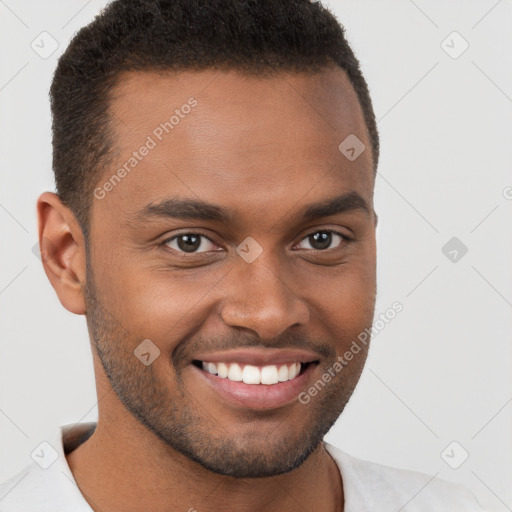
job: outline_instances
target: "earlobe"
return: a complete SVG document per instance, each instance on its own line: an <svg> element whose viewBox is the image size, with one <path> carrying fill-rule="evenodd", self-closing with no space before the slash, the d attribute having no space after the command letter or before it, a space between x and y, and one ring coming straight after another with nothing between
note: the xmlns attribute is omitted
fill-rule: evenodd
<svg viewBox="0 0 512 512"><path fill-rule="evenodd" d="M37 210L39 230L39 242L44 270L62 305L69 311L76 314L85 314L86 310L83 288L85 284L86 274L86 263L85 242L81 228L71 210L65 206L56 194L49 192L44 192L37 200Z"/></svg>

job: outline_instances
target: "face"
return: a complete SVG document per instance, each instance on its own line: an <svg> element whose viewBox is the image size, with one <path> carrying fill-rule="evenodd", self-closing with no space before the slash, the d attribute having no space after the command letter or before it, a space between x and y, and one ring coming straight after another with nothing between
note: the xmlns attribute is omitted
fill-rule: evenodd
<svg viewBox="0 0 512 512"><path fill-rule="evenodd" d="M343 410L359 378L367 355L365 346L341 371L332 371L334 363L372 322L375 297L375 215L373 209L373 176L370 146L357 97L342 69L333 68L314 74L283 73L272 77L248 77L235 72L213 70L175 74L127 73L115 90L110 112L117 152L114 162L99 180L93 201L87 262L86 306L89 331L104 374L96 376L112 387L123 406L149 430L174 449L216 473L241 477L270 476L295 469L313 452ZM349 158L337 147L352 133L367 147L356 159ZM306 392L310 401L297 399ZM316 384L317 393L307 393Z"/></svg>

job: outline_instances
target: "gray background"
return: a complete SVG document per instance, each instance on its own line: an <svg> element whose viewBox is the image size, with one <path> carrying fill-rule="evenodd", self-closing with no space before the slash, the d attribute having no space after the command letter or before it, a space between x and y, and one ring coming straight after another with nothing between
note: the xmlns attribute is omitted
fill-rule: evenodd
<svg viewBox="0 0 512 512"><path fill-rule="evenodd" d="M374 339L368 363L353 398L326 440L357 456L390 465L418 470L469 486L483 504L493 511L512 511L512 383L510 378L512 313L512 62L512 1L488 0L456 2L416 0L329 0L328 4L345 26L371 90L381 135L382 155L376 185L376 207L380 218L378 230L378 289L377 315L399 300L405 308ZM53 190L48 89L56 61L74 32L92 19L106 1L26 1L0 0L0 41L2 52L0 79L0 240L0 481L29 464L31 451L42 441L51 439L57 425L96 420L96 395L85 319L63 310L32 248L37 241L35 203L42 190ZM456 244L441 250L453 236ZM467 451L469 458L456 469L458 465ZM461 242L469 250L462 257Z"/></svg>

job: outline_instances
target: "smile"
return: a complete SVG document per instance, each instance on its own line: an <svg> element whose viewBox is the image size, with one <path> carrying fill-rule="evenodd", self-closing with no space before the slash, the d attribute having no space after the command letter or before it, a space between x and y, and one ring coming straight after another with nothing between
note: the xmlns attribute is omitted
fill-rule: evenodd
<svg viewBox="0 0 512 512"><path fill-rule="evenodd" d="M236 382L241 382L252 385L272 385L296 379L306 367L309 363L296 362L259 366L234 362L221 362L195 361L196 366L200 367L204 371L223 379L227 379Z"/></svg>

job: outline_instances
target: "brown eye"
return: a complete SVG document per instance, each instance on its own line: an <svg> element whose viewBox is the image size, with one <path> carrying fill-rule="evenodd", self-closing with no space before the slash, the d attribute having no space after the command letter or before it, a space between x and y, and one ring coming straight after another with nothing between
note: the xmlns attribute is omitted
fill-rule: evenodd
<svg viewBox="0 0 512 512"><path fill-rule="evenodd" d="M311 247L300 247L303 248L317 250L333 249L340 246L342 242L347 239L340 233L334 231L328 230L320 230L306 236L301 242L307 241ZM337 245L331 247L334 241L338 241Z"/></svg>
<svg viewBox="0 0 512 512"><path fill-rule="evenodd" d="M197 233L183 233L170 238L164 244L176 251L183 253L198 253L207 252L214 249L215 245L211 240L204 235Z"/></svg>

